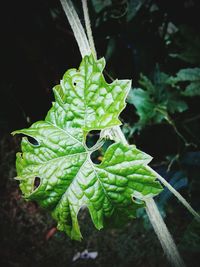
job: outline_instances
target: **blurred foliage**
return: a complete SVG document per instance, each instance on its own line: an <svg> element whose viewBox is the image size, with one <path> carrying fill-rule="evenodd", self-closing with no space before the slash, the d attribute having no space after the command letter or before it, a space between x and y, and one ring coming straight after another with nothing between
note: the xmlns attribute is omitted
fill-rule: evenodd
<svg viewBox="0 0 200 267"><path fill-rule="evenodd" d="M178 51L176 53L171 51L169 55L171 56L171 57L180 59L188 63L195 64L200 64L200 53L199 55L200 47L200 36L195 31L195 30L190 27L186 25L181 25L179 28L178 32L175 33L174 36L171 36L172 42L174 42L175 46L174 50Z"/></svg>
<svg viewBox="0 0 200 267"><path fill-rule="evenodd" d="M139 215L139 219L122 229L110 229L97 232L91 224L86 209L80 213L84 238L83 242L79 243L70 240L62 233L54 232L55 224L47 215L33 203L26 203L21 197L17 183L13 178L15 174L15 151L18 151L19 139L11 139L10 134L11 130L27 127L33 122L44 117L51 104L53 86L58 83L64 71L72 66L78 66L81 58L71 30L58 0L31 1L23 1L6 2L2 16L4 26L1 45L1 60L3 65L0 96L2 100L0 108L0 132L1 138L0 169L0 265L5 267L46 266L58 266L127 267L131 266L144 267L166 266L168 265L143 209ZM200 114L199 110L200 26L199 22L200 6L199 0L182 0L172 1L150 0L112 0L106 1L88 0L91 21L98 57L106 56L107 64L105 74L109 82L114 78L133 78L133 88L128 98L130 102L121 117L124 124L123 130L132 144L155 157L151 165L183 194L193 207L198 211L200 204L199 196L200 192ZM170 230L188 267L199 267L200 253L199 226L188 213L166 189L156 200ZM82 258L72 263L73 255L86 249L99 252L95 260ZM92 146L98 138L98 133L91 133L87 142ZM83 22L81 1L73 0L78 12ZM93 156L98 162L109 144L105 144L105 149Z"/></svg>
<svg viewBox="0 0 200 267"><path fill-rule="evenodd" d="M180 82L187 82L188 84L185 89L182 93L185 96L189 96L191 97L196 96L200 96L200 68L189 68L185 69L182 69L177 73L175 78L172 77L170 80L171 83L175 85L178 89L179 87L176 83L180 84Z"/></svg>
<svg viewBox="0 0 200 267"><path fill-rule="evenodd" d="M127 102L134 105L136 109L136 111L140 118L138 123L134 125L135 128L140 130L143 127L149 124L160 123L164 120L168 121L171 124L169 115L178 112L182 112L188 109L186 102L182 99L181 95L176 88L172 88L169 75L160 71L158 67L157 67L153 75L153 84L149 78L141 74L140 78L139 83L144 89L139 88L131 90L127 99Z"/></svg>
<svg viewBox="0 0 200 267"><path fill-rule="evenodd" d="M96 13L98 13L105 9L105 8L110 6L112 5L112 1L110 0L102 0L104 1L98 0L92 0L92 3Z"/></svg>
<svg viewBox="0 0 200 267"><path fill-rule="evenodd" d="M193 97L196 96L200 96L200 68L192 68L182 69L178 71L175 77L167 75L166 73L160 72L158 65L153 74L153 82L147 77L141 74L138 83L144 89L138 88L133 88L128 95L127 102L134 105L136 109L136 112L139 116L139 122L135 124L132 130L132 134L136 130L140 130L144 127L149 124L153 124L160 123L165 119L170 124L174 125L173 121L170 119L171 114L185 112L188 108L187 102L183 98L183 96ZM185 85L182 83L185 82Z"/></svg>

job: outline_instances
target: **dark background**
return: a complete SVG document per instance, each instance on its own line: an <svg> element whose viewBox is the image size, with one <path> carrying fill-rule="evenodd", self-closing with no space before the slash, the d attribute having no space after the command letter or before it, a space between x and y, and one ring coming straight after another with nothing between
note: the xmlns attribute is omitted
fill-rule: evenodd
<svg viewBox="0 0 200 267"><path fill-rule="evenodd" d="M144 213L139 214L138 219L128 224L122 229L106 229L98 232L92 225L87 212L81 212L80 217L84 239L81 243L70 240L66 235L55 230L55 223L45 211L40 209L36 203L27 203L21 197L17 182L13 179L15 175L15 153L20 150L20 138L9 135L13 130L28 127L34 122L44 118L53 100L52 87L58 83L67 69L78 66L81 60L79 50L65 15L58 0L30 1L4 1L4 5L1 11L2 28L1 39L1 64L0 97L1 101L0 110L0 168L0 265L4 267L43 266L139 266L168 266L162 250ZM183 50L184 42L188 38L185 33L181 36L178 32L167 37L167 26L170 21L178 30L182 27L188 28L193 40L200 37L200 4L199 0L151 1L135 1L142 4L134 16L131 5L134 1L110 1L112 6L106 5L106 1L89 1L89 10L98 57L106 56L107 61L105 77L110 82L108 74L115 78L133 79L133 87L139 87L138 81L141 72L151 79L157 64L163 72L173 75L182 68L193 67L199 67L200 60L187 61L171 57L170 53L177 53ZM199 113L200 96L185 99L189 107L187 111L180 114L173 114L172 118L176 123L180 133L188 140L189 146L185 143L170 124L163 121L159 123L150 122L140 130L131 133L131 128L138 120L136 109L132 104L128 104L121 117L122 121L128 126L129 141L155 158L151 165L173 184L177 182L176 187L187 199L197 211L199 210L200 178L200 144L199 140L200 128ZM157 202L169 228L173 235L187 266L199 266L200 237L200 228L189 213L175 198L165 191L163 195L157 198ZM72 258L78 252L86 250L98 252L98 256L95 260L83 258L72 263ZM80 1L73 1L82 22L83 16ZM187 132L182 122L192 118L189 127L192 133ZM191 45L191 53L200 52L200 48ZM194 58L198 59L199 54Z"/></svg>

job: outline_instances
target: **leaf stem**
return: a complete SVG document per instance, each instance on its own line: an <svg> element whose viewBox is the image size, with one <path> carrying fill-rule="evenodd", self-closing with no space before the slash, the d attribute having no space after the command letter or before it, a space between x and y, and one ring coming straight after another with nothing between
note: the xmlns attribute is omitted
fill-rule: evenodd
<svg viewBox="0 0 200 267"><path fill-rule="evenodd" d="M100 138L96 143L95 145L88 149L89 151L93 152L101 148L105 143L105 138Z"/></svg>
<svg viewBox="0 0 200 267"><path fill-rule="evenodd" d="M176 126L176 125L172 119L170 117L166 111L164 111L161 109L157 107L156 109L155 107L155 111L156 111L160 112L163 116L164 114L164 117L167 122L167 124L168 122L170 126L171 125L175 132L182 140L186 146L188 146L192 144L188 143L184 136L180 133Z"/></svg>
<svg viewBox="0 0 200 267"><path fill-rule="evenodd" d="M93 37L92 33L90 20L89 15L88 7L87 4L87 0L82 0L82 4L84 16L85 23L87 35L91 50L95 58L96 59L97 59L97 55L96 51Z"/></svg>
<svg viewBox="0 0 200 267"><path fill-rule="evenodd" d="M113 134L113 138L117 141L119 141L125 145L128 145L128 142L123 133L120 127L121 126L116 126L111 129L111 130Z"/></svg>
<svg viewBox="0 0 200 267"><path fill-rule="evenodd" d="M91 54L91 50L86 36L85 32L77 14L71 1L72 0L60 0L61 4L66 15L68 19L70 25L72 29L76 40L81 54L83 58L85 55L89 55Z"/></svg>

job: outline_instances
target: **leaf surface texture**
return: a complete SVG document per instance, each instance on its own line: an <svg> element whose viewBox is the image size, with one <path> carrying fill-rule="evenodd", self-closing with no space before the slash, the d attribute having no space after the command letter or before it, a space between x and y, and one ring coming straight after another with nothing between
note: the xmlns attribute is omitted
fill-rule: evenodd
<svg viewBox="0 0 200 267"><path fill-rule="evenodd" d="M129 146L119 143L115 143L108 148L100 164L94 164L91 159L92 150L86 147L86 134L92 130L100 130L121 124L118 117L125 105L125 100L131 85L129 80L117 80L110 84L106 83L102 73L105 65L104 58L97 61L91 56L85 56L78 70L72 68L66 72L60 84L54 88L55 100L44 121L38 121L29 128L13 132L31 137L38 142L33 143L26 137L22 138L21 148L22 152L17 154L17 178L20 182L20 187L26 199L37 201L42 207L47 208L58 223L58 229L64 231L72 238L77 240L82 239L78 221L78 214L81 208L86 206L97 229L101 229L108 220L113 221L125 220L121 216L128 218L136 217L136 210L144 204L133 201L132 196L140 195L141 199L146 196L153 196L159 193L162 189L154 174L146 167L152 158L138 149L133 145Z"/></svg>

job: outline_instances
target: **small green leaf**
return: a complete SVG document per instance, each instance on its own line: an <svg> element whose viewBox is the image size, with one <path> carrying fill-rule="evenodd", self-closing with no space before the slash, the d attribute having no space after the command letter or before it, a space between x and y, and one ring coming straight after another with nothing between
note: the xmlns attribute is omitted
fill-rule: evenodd
<svg viewBox="0 0 200 267"><path fill-rule="evenodd" d="M195 96L200 96L200 79L198 82L194 82L188 85L183 93L183 95L192 97Z"/></svg>
<svg viewBox="0 0 200 267"><path fill-rule="evenodd" d="M185 69L181 69L176 75L176 80L177 82L184 81L188 81L195 82L200 80L200 68L189 68Z"/></svg>
<svg viewBox="0 0 200 267"><path fill-rule="evenodd" d="M64 231L72 238L77 240L81 239L81 235L78 220L78 214L81 208L87 206L93 222L97 229L101 229L109 221L114 222L122 222L126 219L135 217L137 208L143 205L142 201L143 197L157 195L162 189L160 183L156 181L156 176L146 167L152 157L131 146L115 143L108 148L100 165L94 164L91 159L92 150L87 148L85 137L88 131L95 129L104 129L120 123L118 116L125 105L125 98L130 86L130 81L116 81L111 84L107 84L104 79L102 73L104 65L104 60L95 61L92 56L86 56L83 60L78 71L74 68L66 72L60 85L56 86L54 90L56 100L46 117L44 121L38 121L29 128L16 131L12 134L22 134L34 138L37 142L32 144L27 137L23 137L21 145L22 153L17 153L16 167L17 171L17 178L20 182L20 187L26 199L37 201L42 207L47 208L58 223L58 229ZM141 197L140 203L133 201L132 197L136 195Z"/></svg>
<svg viewBox="0 0 200 267"><path fill-rule="evenodd" d="M181 93L185 96L193 97L191 96L199 96L200 94L200 68L188 68L186 69L181 69L176 75L176 77L172 77L171 80L172 78L173 83L186 82L190 82L190 84L186 86L186 90Z"/></svg>

